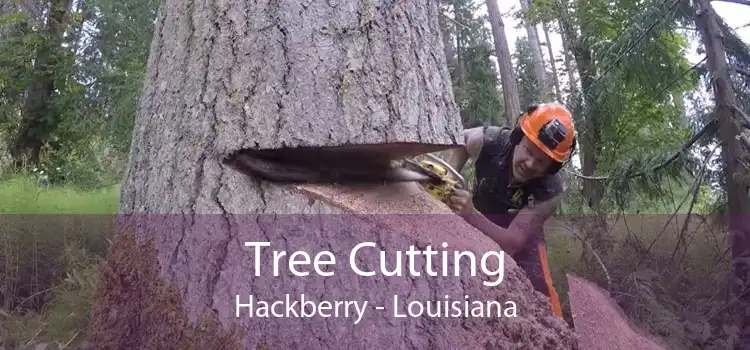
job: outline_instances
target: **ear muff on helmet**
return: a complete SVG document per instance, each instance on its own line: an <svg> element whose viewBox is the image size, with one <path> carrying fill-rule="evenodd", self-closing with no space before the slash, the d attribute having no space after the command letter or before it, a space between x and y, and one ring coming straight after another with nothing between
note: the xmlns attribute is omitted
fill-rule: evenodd
<svg viewBox="0 0 750 350"><path fill-rule="evenodd" d="M576 143L577 141L575 136L573 136L573 138L568 157L567 158L564 162L560 162L554 161L549 167L547 171L548 174L555 174L561 170L563 166L565 166L570 160L576 148Z"/></svg>

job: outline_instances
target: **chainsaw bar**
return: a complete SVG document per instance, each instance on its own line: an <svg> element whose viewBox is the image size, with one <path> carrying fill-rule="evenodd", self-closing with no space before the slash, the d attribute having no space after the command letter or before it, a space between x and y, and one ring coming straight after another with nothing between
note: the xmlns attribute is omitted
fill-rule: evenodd
<svg viewBox="0 0 750 350"><path fill-rule="evenodd" d="M387 162L362 156L354 157L342 155L332 156L323 153L304 157L285 158L264 155L259 153L245 152L240 152L227 158L224 163L244 174L271 182L288 183L331 184L373 184L395 182L431 182L436 180L434 175L423 169L396 165L392 162Z"/></svg>

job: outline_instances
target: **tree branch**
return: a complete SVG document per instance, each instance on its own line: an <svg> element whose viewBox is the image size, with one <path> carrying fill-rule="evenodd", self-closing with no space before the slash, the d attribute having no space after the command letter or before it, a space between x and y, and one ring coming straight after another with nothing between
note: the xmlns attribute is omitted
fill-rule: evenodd
<svg viewBox="0 0 750 350"><path fill-rule="evenodd" d="M732 106L732 107L735 111L740 116L742 120L741 121L744 127L749 128L750 128L750 117L746 114L739 108L735 105Z"/></svg>
<svg viewBox="0 0 750 350"><path fill-rule="evenodd" d="M750 71L741 68L733 67L729 67L729 68L737 73L741 74L749 78L750 78Z"/></svg>
<svg viewBox="0 0 750 350"><path fill-rule="evenodd" d="M652 172L661 169L677 159L682 154L686 152L696 142L706 134L710 130L719 124L715 119L708 123L688 141L683 146L679 151L674 154L667 160L651 168L648 172ZM572 172L566 169L564 170L569 174L583 179L592 180L606 180L610 178L610 176L588 176ZM642 171L640 172L631 174L626 178L630 179L646 175L648 171Z"/></svg>
<svg viewBox="0 0 750 350"><path fill-rule="evenodd" d="M590 243L589 241L579 235L572 227L566 226L566 229L577 239L584 243L585 245L594 256L599 264L599 265L604 273L608 284L606 289L611 290L612 281L608 270L603 262L603 261L599 255Z"/></svg>
<svg viewBox="0 0 750 350"><path fill-rule="evenodd" d="M720 2L734 3L743 5L750 6L750 0L711 0L715 2L717 1Z"/></svg>
<svg viewBox="0 0 750 350"><path fill-rule="evenodd" d="M739 140L741 141L748 150L750 150L750 138L743 134L739 135L738 136Z"/></svg>
<svg viewBox="0 0 750 350"><path fill-rule="evenodd" d="M740 108L733 104L732 108L740 117L740 124L746 128L750 129L750 117L741 110ZM737 139L741 141L748 150L750 150L750 139L744 133L744 131L741 127L739 135L737 135Z"/></svg>
<svg viewBox="0 0 750 350"><path fill-rule="evenodd" d="M461 26L466 29L471 29L466 25L457 21L454 19L450 17L443 12L440 12L440 16L441 15L445 18L454 23Z"/></svg>

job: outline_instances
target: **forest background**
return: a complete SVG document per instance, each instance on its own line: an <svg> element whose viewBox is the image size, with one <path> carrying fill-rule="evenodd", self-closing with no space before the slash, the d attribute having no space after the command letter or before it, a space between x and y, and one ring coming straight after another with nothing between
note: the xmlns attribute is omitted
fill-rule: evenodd
<svg viewBox="0 0 750 350"><path fill-rule="evenodd" d="M710 77L727 80L732 86L731 106L735 117L750 112L750 1L712 2L723 39L723 53L705 50L703 30L693 2L682 0L527 0L513 1L443 0L441 19L446 57L464 127L513 124L523 108L535 102L562 101L575 112L580 142L578 151L564 172L567 182L566 198L556 217L548 223L550 264L569 321L565 274L572 271L605 287L635 323L680 349L725 348L740 341L740 328L732 311L748 297L736 291L731 236L725 222L715 215L730 210L732 184L721 158L721 136L715 120L729 97L710 87ZM0 214L114 214L119 208L119 184L127 167L133 125L137 114L159 0L5 0L0 6L0 196ZM49 344L72 347L82 341L88 322L88 313L97 278L97 265L106 254L113 226L110 216L44 215L2 215L0 241L0 344ZM706 64L709 55L725 55L729 73L721 77ZM747 167L738 181L747 184ZM598 220L580 220L581 214L602 219ZM464 172L468 179L473 171L470 165Z"/></svg>

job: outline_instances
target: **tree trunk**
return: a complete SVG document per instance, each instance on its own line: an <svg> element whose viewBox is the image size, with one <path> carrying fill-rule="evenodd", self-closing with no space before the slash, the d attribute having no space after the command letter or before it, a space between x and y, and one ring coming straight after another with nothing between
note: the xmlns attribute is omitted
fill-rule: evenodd
<svg viewBox="0 0 750 350"><path fill-rule="evenodd" d="M353 261L348 258L357 243L376 242L388 270L394 266L395 251L444 243L451 249L479 252L500 248L413 183L358 188L338 186L280 185L248 177L222 165L221 157L243 148L278 150L295 146L371 145L368 151L394 152L393 157L456 146L461 127L446 67L435 2L383 1L332 7L327 2L289 2L253 6L237 0L214 4L184 0L167 0L158 19L150 54L145 88L134 131L130 163L122 186L120 227L104 268L93 309L88 339L93 349L194 348L204 349L255 348L464 348L497 347L574 348L574 337L563 321L554 317L547 301L536 292L511 258L505 260L503 285L498 289L482 285L483 279L464 272L452 279L428 276L422 257L413 267L403 262L404 277L361 276L350 264L379 272L378 251L366 246ZM394 318L394 312L404 313L406 301L443 299L447 295L454 300L499 300L504 309L518 302L522 311L509 321L468 316L462 323L448 318ZM240 304L250 303L251 296L260 301L295 302L298 313L303 299L317 304L325 299L331 303L315 317L262 317ZM314 256L315 264L333 262L319 270L286 264L290 259L305 260L294 251L304 251ZM286 250L275 275L271 250ZM260 259L246 242L270 242L270 247L261 249ZM362 313L349 304L345 310L337 301L368 302ZM311 272L306 278L292 275L293 269ZM459 267L465 272L470 261L464 258ZM490 268L500 263L490 256Z"/></svg>
<svg viewBox="0 0 750 350"><path fill-rule="evenodd" d="M569 82L569 87L571 96L575 96L578 90L578 82L576 76L576 70L573 64L573 58L571 57L571 53L570 46L568 40L565 35L561 35L561 40L563 48L564 58L564 62Z"/></svg>
<svg viewBox="0 0 750 350"><path fill-rule="evenodd" d="M456 60L455 62L456 66L454 72L459 86L464 87L466 83L466 67L463 55L464 42L463 31L464 30L463 26L457 24L455 25L456 41L456 48L455 46ZM460 8L460 4L457 0L453 2L455 16L455 20L459 23L462 23L462 18Z"/></svg>
<svg viewBox="0 0 750 350"><path fill-rule="evenodd" d="M571 99L576 123L583 126L578 138L580 149L583 175L590 177L594 175L598 164L597 160L601 151L601 133L596 118L597 113L596 104L591 97L595 95L593 84L596 73L596 67L593 61L590 47L584 41L579 39L571 23L569 14L565 6L560 6L561 11L559 21L563 35L563 43L567 42L571 46L570 51L575 59L581 81L581 88L580 93L573 93ZM587 205L596 215L588 223L585 234L590 241L593 249L600 254L608 254L613 247L613 242L611 237L606 234L609 232L607 219L602 204L603 195L601 183L596 179L584 178L582 182L583 197ZM584 258L590 265L596 264L588 249L583 251ZM580 37L587 38L586 32L582 32Z"/></svg>
<svg viewBox="0 0 750 350"><path fill-rule="evenodd" d="M729 230L732 236L732 256L734 280L734 292L737 298L738 307L732 307L739 327L739 340L734 346L737 350L750 348L750 293L747 292L750 287L750 210L750 195L748 195L748 184L744 182L745 172L742 162L748 162L747 151L735 136L742 132L738 124L739 119L736 115L736 98L730 82L730 76L721 31L718 25L715 12L708 0L698 0L696 24L701 34L706 52L708 70L710 72L719 126L718 132L722 145L722 155L725 168L728 198Z"/></svg>
<svg viewBox="0 0 750 350"><path fill-rule="evenodd" d="M581 146L583 175L592 176L596 170L601 138L596 118L596 105L592 98L596 92L592 90L596 74L596 68L591 55L591 50L583 40L579 40L569 20L569 14L565 11L561 14L560 23L563 34L563 43L567 40L576 63L581 81L581 96L585 97L585 110L576 104L576 109L581 109L574 116L577 122L583 122L585 131L579 139ZM584 178L583 185L583 192L589 207L596 211L600 209L601 194L599 181ZM582 33L582 37L586 38L586 33Z"/></svg>
<svg viewBox="0 0 750 350"><path fill-rule="evenodd" d="M61 48L65 26L64 22L73 0L56 0L50 3L52 7L48 14L46 32L47 38L45 42L38 50L31 85L28 89L22 112L22 119L10 149L11 154L17 166L27 165L32 166L38 164L41 150L50 135L57 124L58 119L50 105L50 101L55 89L54 64L56 56Z"/></svg>
<svg viewBox="0 0 750 350"><path fill-rule="evenodd" d="M443 40L444 52L449 72L455 71L456 67L456 62L454 44L449 27L453 24L449 24L447 20L442 16L440 16L440 23L441 33ZM447 0L441 0L439 4L444 4Z"/></svg>
<svg viewBox="0 0 750 350"><path fill-rule="evenodd" d="M509 126L513 126L521 112L519 92L516 79L513 73L511 57L504 29L504 24L500 12L499 7L496 0L486 0L486 4L488 11L489 20L491 25L494 41L495 51L497 57L503 91L505 114L506 119Z"/></svg>
<svg viewBox="0 0 750 350"><path fill-rule="evenodd" d="M578 41L574 49L574 53L582 82L581 94L586 106L577 109L583 113L584 132L579 141L581 146L582 164L582 175L589 177L595 176L598 165L598 160L602 151L601 140L601 130L596 119L599 112L597 106L591 98L595 92L592 88L596 70L591 55L590 49ZM612 238L607 235L609 231L606 219L606 212L603 206L603 186L599 180L584 178L582 186L582 191L588 206L594 213L595 222L588 234L591 238L592 248L601 254L608 254L613 247ZM589 251L584 251L586 255ZM582 102L579 98L578 103Z"/></svg>
<svg viewBox="0 0 750 350"><path fill-rule="evenodd" d="M545 37L547 49L549 54L551 67L552 71L552 77L554 85L556 99L559 103L563 103L563 99L559 81L557 73L556 62L549 34L549 27L547 23L543 23L543 29Z"/></svg>
<svg viewBox="0 0 750 350"><path fill-rule="evenodd" d="M13 14L16 10L14 5L10 3L0 2L0 19L5 18L3 17ZM12 30L8 24L3 24L5 25L0 26L0 40L4 40L8 34Z"/></svg>
<svg viewBox="0 0 750 350"><path fill-rule="evenodd" d="M684 98L684 94L680 92L676 92L672 96L674 100L674 104L675 108L679 111L680 115L680 119L684 126L690 125L690 118L688 115L685 105Z"/></svg>
<svg viewBox="0 0 750 350"><path fill-rule="evenodd" d="M539 85L542 96L540 96L542 101L550 101L552 96L551 89L547 75L539 37L537 29L535 25L526 22L525 28L526 28L529 45L531 50L534 69L536 80ZM524 14L530 9L529 0L520 0L521 7Z"/></svg>

